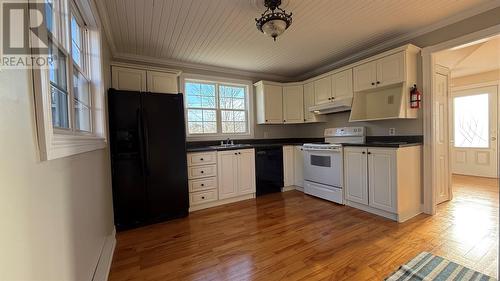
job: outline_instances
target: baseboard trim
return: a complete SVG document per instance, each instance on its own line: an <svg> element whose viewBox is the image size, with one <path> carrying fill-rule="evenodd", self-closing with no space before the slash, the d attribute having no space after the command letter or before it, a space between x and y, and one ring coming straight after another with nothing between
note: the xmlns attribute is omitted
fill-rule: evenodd
<svg viewBox="0 0 500 281"><path fill-rule="evenodd" d="M107 281L109 276L110 271L114 252L116 244L116 229L114 228L111 234L105 240L98 262L92 281Z"/></svg>
<svg viewBox="0 0 500 281"><path fill-rule="evenodd" d="M296 189L295 186L291 185L293 186L288 186L282 187L282 192L284 192L291 191Z"/></svg>
<svg viewBox="0 0 500 281"><path fill-rule="evenodd" d="M190 205L189 212L192 212L200 210L214 207L232 203L245 200L252 199L256 197L256 193L252 193L250 194L242 195L235 197L223 199L218 200L202 204L191 206Z"/></svg>

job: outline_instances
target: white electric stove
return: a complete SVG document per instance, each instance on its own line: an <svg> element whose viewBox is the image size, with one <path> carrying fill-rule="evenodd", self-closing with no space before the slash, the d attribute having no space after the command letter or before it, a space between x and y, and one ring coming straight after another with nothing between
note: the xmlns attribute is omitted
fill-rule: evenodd
<svg viewBox="0 0 500 281"><path fill-rule="evenodd" d="M325 129L325 143L307 143L303 145L304 155L304 193L344 205L343 178L343 151L342 144L351 143L365 143L365 127L343 127L341 128L331 128Z"/></svg>

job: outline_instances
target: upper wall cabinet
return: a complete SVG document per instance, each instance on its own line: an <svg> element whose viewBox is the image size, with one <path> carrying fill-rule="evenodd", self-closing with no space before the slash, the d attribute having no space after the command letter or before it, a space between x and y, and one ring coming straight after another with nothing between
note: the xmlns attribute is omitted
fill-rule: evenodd
<svg viewBox="0 0 500 281"><path fill-rule="evenodd" d="M332 75L332 100L336 99L348 97L352 97L353 95L353 71L352 69L349 69L336 73Z"/></svg>
<svg viewBox="0 0 500 281"><path fill-rule="evenodd" d="M377 60L365 63L354 68L354 91L357 92L373 89L379 87L384 87L403 82L405 79L405 52L403 51L398 53L381 58Z"/></svg>
<svg viewBox="0 0 500 281"><path fill-rule="evenodd" d="M309 110L309 108L315 105L314 86L314 82L310 82L305 84L304 83L303 89L304 95L303 99L304 109L304 122L307 123L320 122L324 122L325 120L325 115L321 115L315 114Z"/></svg>
<svg viewBox="0 0 500 281"><path fill-rule="evenodd" d="M304 123L304 89L303 85L296 85L292 86L283 86L283 122L287 124L294 123Z"/></svg>
<svg viewBox="0 0 500 281"><path fill-rule="evenodd" d="M112 87L118 90L140 91L144 92L167 93L178 93L178 77L179 73L175 72L161 71L137 68L136 67L120 66L112 65Z"/></svg>
<svg viewBox="0 0 500 281"><path fill-rule="evenodd" d="M331 101L332 97L332 76L330 75L331 76L324 77L315 81L314 82L314 90L315 104L317 105L327 103Z"/></svg>
<svg viewBox="0 0 500 281"><path fill-rule="evenodd" d="M257 122L260 124L282 124L284 119L283 118L283 87L277 83L261 81L255 84L254 84L256 92L257 114Z"/></svg>

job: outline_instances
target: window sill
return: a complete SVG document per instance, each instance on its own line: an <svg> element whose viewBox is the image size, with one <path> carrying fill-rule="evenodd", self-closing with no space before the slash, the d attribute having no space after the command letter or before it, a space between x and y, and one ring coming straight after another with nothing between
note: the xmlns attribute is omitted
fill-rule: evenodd
<svg viewBox="0 0 500 281"><path fill-rule="evenodd" d="M107 147L107 142L105 138L92 136L66 135L60 134L54 134L52 138L51 144L46 151L42 151L41 155L43 160L51 160L66 157L91 151L103 149Z"/></svg>
<svg viewBox="0 0 500 281"><path fill-rule="evenodd" d="M229 139L234 140L249 139L253 139L254 135L251 133L247 134L229 135L222 134L208 135L187 135L186 140L186 141L190 142L195 141L208 141L225 140L229 138Z"/></svg>

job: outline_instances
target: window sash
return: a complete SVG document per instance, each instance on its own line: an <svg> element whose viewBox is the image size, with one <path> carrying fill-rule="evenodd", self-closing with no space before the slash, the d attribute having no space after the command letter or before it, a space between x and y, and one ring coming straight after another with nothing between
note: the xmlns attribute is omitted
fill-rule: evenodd
<svg viewBox="0 0 500 281"><path fill-rule="evenodd" d="M194 137L226 136L232 136L248 135L251 133L250 128L251 124L249 116L250 107L249 98L249 90L247 85L209 81L205 81L192 79L186 79L184 82L184 92L186 92L186 87L187 83L215 85L215 108L203 107L190 107L188 103L189 95L185 93L186 103L185 101L187 135ZM190 132L189 123L199 121L190 121L188 114L189 110L216 110L216 133L198 133ZM220 104L221 94L220 88L221 86L242 88L244 92L244 109L222 108ZM226 121L222 121L222 111L240 112L244 112L245 116L245 121L240 121L245 123L245 132L223 132L222 123ZM232 120L227 122L241 122ZM195 95L199 97L203 95Z"/></svg>

